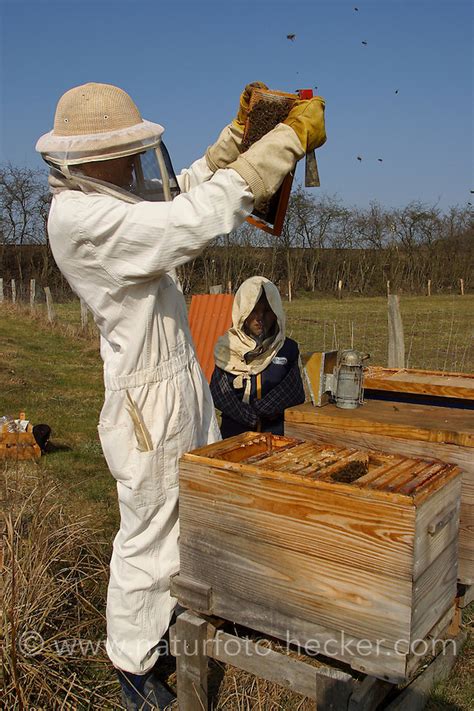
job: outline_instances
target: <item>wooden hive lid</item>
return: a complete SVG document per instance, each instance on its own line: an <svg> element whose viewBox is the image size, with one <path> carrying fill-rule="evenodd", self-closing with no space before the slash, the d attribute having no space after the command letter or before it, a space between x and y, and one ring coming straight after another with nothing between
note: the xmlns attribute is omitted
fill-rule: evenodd
<svg viewBox="0 0 474 711"><path fill-rule="evenodd" d="M420 395L428 395L447 398L474 400L474 375L467 373L435 371L414 369L396 368L387 368L379 366L368 366L364 373L364 384L366 389L370 389Z"/></svg>
<svg viewBox="0 0 474 711"><path fill-rule="evenodd" d="M311 404L307 403L285 410L285 421L304 425L329 427L373 434L388 437L470 447L474 447L474 410L407 403L372 400L366 400L363 406L352 410L339 408L334 404L329 404L323 407L315 407Z"/></svg>
<svg viewBox="0 0 474 711"><path fill-rule="evenodd" d="M204 462L220 468L259 474L287 480L294 480L317 487L355 487L377 496L408 497L419 503L461 472L456 466L439 462L415 459L394 455L362 451L303 441L299 439L269 434L245 433L183 455L183 460Z"/></svg>

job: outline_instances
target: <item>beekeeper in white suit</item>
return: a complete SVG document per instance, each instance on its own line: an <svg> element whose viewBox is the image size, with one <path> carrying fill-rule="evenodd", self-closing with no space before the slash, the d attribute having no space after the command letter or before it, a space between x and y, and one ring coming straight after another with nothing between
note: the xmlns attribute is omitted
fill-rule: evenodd
<svg viewBox="0 0 474 711"><path fill-rule="evenodd" d="M287 119L241 155L239 150L248 108L250 85L242 93L238 116L204 155L176 178L162 140L163 127L143 119L129 95L113 85L91 83L70 89L58 101L53 130L40 138L36 147L51 168L49 181L53 196L47 229L54 258L75 293L87 304L100 331L106 395L99 422L99 434L105 458L117 484L121 524L113 546L107 604L107 651L121 678L124 702L129 709L141 708L145 697L150 708L164 708L173 698L153 672L159 653L158 644L168 627L175 604L169 593L169 576L178 570L178 458L185 452L220 438L210 393L195 356L188 325L185 303L172 271L197 255L211 240L238 227L257 204L272 195L305 152L324 143L324 102L320 98L297 102Z"/></svg>

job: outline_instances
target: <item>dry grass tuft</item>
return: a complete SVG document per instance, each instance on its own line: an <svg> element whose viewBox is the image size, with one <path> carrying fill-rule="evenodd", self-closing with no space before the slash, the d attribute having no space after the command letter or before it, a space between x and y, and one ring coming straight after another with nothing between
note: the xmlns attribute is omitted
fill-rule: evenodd
<svg viewBox="0 0 474 711"><path fill-rule="evenodd" d="M5 708L14 709L32 708L47 709L116 708L118 685L112 674L103 643L105 625L103 611L108 572L107 549L100 541L98 532L91 527L89 518L73 517L63 509L57 485L40 477L33 464L2 466L2 490L5 507L3 538L4 562L4 586L1 611L4 629L4 642L1 653Z"/></svg>

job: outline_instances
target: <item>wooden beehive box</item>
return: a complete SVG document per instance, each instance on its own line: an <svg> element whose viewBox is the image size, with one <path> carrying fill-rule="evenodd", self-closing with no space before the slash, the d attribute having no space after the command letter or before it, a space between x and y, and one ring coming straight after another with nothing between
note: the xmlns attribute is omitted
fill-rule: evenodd
<svg viewBox="0 0 474 711"><path fill-rule="evenodd" d="M474 582L474 411L457 407L445 407L413 403L367 400L362 407L352 410L344 410L332 404L319 408L306 404L285 410L285 434L315 442L404 455L455 464L462 470L462 482L459 541L459 563L458 578L460 583L471 586Z"/></svg>
<svg viewBox="0 0 474 711"><path fill-rule="evenodd" d="M41 450L35 440L31 431L21 432L8 432L6 425L0 431L0 459L26 460L31 459L36 459L41 457Z"/></svg>
<svg viewBox="0 0 474 711"><path fill-rule="evenodd" d="M367 366L364 373L364 383L366 392L370 395L370 391L402 394L413 396L440 398L454 400L465 400L474 401L474 375L465 373L448 372L399 368L387 368L379 366Z"/></svg>
<svg viewBox="0 0 474 711"><path fill-rule="evenodd" d="M460 475L456 466L331 447L295 439L264 434L246 433L184 455L180 463L180 571L174 591L181 603L200 612L216 615L314 651L345 661L358 670L393 681L407 678L413 641L423 639L443 621L450 622L456 591Z"/></svg>

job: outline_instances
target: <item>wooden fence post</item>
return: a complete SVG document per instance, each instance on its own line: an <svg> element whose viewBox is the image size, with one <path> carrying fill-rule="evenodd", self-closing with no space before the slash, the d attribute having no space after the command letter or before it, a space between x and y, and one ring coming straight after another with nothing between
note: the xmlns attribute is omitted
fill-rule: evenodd
<svg viewBox="0 0 474 711"><path fill-rule="evenodd" d="M55 312L52 298L50 288L47 286L44 288L48 313L48 320L51 324L54 322L55 318Z"/></svg>
<svg viewBox="0 0 474 711"><path fill-rule="evenodd" d="M87 306L84 301L80 298L81 318L81 327L83 331L87 328L88 316L88 311Z"/></svg>
<svg viewBox="0 0 474 711"><path fill-rule="evenodd" d="M232 294L232 283L229 279L227 286L227 292L228 294Z"/></svg>
<svg viewBox="0 0 474 711"><path fill-rule="evenodd" d="M290 280L288 282L288 301L291 302L292 300L292 284Z"/></svg>
<svg viewBox="0 0 474 711"><path fill-rule="evenodd" d="M387 298L390 294L390 280L387 280L386 284L387 294Z"/></svg>
<svg viewBox="0 0 474 711"><path fill-rule="evenodd" d="M461 278L460 281L460 292L463 297L464 295L464 279Z"/></svg>
<svg viewBox="0 0 474 711"><path fill-rule="evenodd" d="M405 368L405 350L403 324L401 316L398 295L388 295L388 368Z"/></svg>
<svg viewBox="0 0 474 711"><path fill-rule="evenodd" d="M430 298L431 295L431 279L429 279L427 283L427 293Z"/></svg>
<svg viewBox="0 0 474 711"><path fill-rule="evenodd" d="M339 280L338 283L338 299L342 299L342 280Z"/></svg>
<svg viewBox="0 0 474 711"><path fill-rule="evenodd" d="M16 286L15 279L12 279L11 282L11 287L12 303L16 303Z"/></svg>
<svg viewBox="0 0 474 711"><path fill-rule="evenodd" d="M36 288L35 283L35 279L30 279L30 309L33 310L34 308L35 302Z"/></svg>
<svg viewBox="0 0 474 711"><path fill-rule="evenodd" d="M3 278L0 278L0 303L3 303L4 299L3 281Z"/></svg>
<svg viewBox="0 0 474 711"><path fill-rule="evenodd" d="M179 708L183 711L208 710L208 658L206 652L207 628L207 621L190 611L186 611L177 617L176 626L176 642L180 647L177 659L177 686L179 702Z"/></svg>

